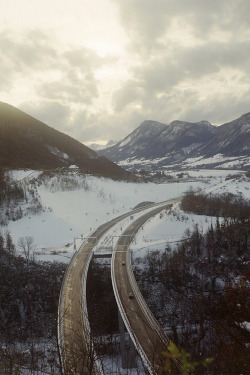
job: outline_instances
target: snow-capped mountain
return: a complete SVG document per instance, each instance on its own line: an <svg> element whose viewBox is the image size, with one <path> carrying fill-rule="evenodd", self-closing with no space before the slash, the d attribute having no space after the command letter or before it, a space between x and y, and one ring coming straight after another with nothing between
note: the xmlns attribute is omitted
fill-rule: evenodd
<svg viewBox="0 0 250 375"><path fill-rule="evenodd" d="M167 125L161 123L156 121L145 121L129 135L114 145L98 152L99 155L104 155L111 160L116 160L120 161L129 158L136 158L140 157L140 153L145 151L151 144L153 140L158 138L162 132L166 129Z"/></svg>
<svg viewBox="0 0 250 375"><path fill-rule="evenodd" d="M88 145L92 150L97 151L102 150L109 147L113 146L118 142L111 140L106 144L104 146L103 144L93 143Z"/></svg>
<svg viewBox="0 0 250 375"><path fill-rule="evenodd" d="M207 121L201 121L196 123L192 123L183 121L174 121L167 125L154 121L145 121L129 135L115 145L104 150L99 151L99 154L107 157L111 160L129 169L132 168L155 169L162 168L206 168L213 167L235 169L250 169L250 112L233 121L219 126L212 125Z"/></svg>

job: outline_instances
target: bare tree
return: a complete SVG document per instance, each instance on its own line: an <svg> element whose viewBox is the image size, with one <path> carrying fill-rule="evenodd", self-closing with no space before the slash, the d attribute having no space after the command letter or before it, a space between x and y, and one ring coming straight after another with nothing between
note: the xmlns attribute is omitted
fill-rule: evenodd
<svg viewBox="0 0 250 375"><path fill-rule="evenodd" d="M6 229L5 236L5 247L7 252L9 256L9 265L11 261L11 257L15 255L15 246L12 239L10 232L7 230Z"/></svg>
<svg viewBox="0 0 250 375"><path fill-rule="evenodd" d="M30 236L25 236L27 237L20 237L18 241L18 246L22 251L24 254L26 260L27 266L29 262L29 261L34 259L36 247L34 243L34 238Z"/></svg>

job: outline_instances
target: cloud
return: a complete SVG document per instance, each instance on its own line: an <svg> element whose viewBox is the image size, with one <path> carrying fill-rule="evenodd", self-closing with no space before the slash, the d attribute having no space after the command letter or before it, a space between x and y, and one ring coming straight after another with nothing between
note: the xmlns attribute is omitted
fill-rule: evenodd
<svg viewBox="0 0 250 375"><path fill-rule="evenodd" d="M205 108L216 98L217 104L215 113L219 113L218 108L218 103L221 102L221 110L224 111L223 100L226 104L228 97L234 96L240 98L250 92L248 67L250 62L248 52L250 45L248 41L234 45L219 43L203 46L198 46L182 49L178 49L170 56L166 56L162 55L161 59L157 57L154 61L144 65L131 68L132 79L128 81L118 90L113 93L113 103L115 112L121 112L127 110L128 107L133 108L137 108L141 107L141 111L152 118L162 121L165 116L165 121L175 117L187 114L186 120L191 120L195 116L191 116L191 112L197 113L197 103L201 103L200 110L200 116L212 115L211 111L205 111ZM238 113L235 100L235 112ZM246 103L245 101L245 111L248 110ZM188 100L191 96L194 100L192 101ZM206 118L210 121L210 116ZM205 96L206 101L202 100ZM218 121L221 117L217 116ZM214 115L211 118L216 119Z"/></svg>
<svg viewBox="0 0 250 375"><path fill-rule="evenodd" d="M1 67L3 69L7 69L8 73L27 73L27 70L47 68L49 66L51 66L57 57L57 53L52 43L52 39L47 34L40 30L35 29L28 32L18 33L8 30L4 30L0 35Z"/></svg>
<svg viewBox="0 0 250 375"><path fill-rule="evenodd" d="M138 106L143 96L144 91L143 84L138 80L128 80L123 87L114 92L112 97L113 105L115 112L119 113L127 109L127 107L131 104L135 106L137 105Z"/></svg>
<svg viewBox="0 0 250 375"><path fill-rule="evenodd" d="M56 40L50 37L47 33L40 30L30 30L19 34L6 30L0 34L0 48L1 54L0 63L1 81L0 94L5 96L7 92L14 97L19 96L21 91L25 94L23 100L18 103L19 107L50 125L55 126L62 129L73 128L72 120L79 107L86 108L92 103L93 99L98 97L98 81L95 77L95 70L103 64L107 63L107 59L99 57L94 51L81 47L57 45Z"/></svg>
<svg viewBox="0 0 250 375"><path fill-rule="evenodd" d="M2 74L8 77L9 88L15 87L17 78L21 76L27 82L32 79L37 83L33 86L37 91L37 95L55 100L64 99L70 101L86 102L90 103L93 97L97 96L97 83L94 76L94 71L101 63L102 59L93 52L83 48L69 48L65 51L61 51L55 44L55 42L46 34L38 30L32 30L21 35L17 35L6 31L0 35L0 49L2 53L0 65Z"/></svg>
<svg viewBox="0 0 250 375"><path fill-rule="evenodd" d="M20 108L25 112L29 114L50 126L62 131L68 131L68 126L66 125L70 122L71 111L69 106L63 105L55 101L44 101L40 100L37 102L31 101L25 101L21 103Z"/></svg>
<svg viewBox="0 0 250 375"><path fill-rule="evenodd" d="M184 25L190 25L193 35L201 40L209 39L214 31L215 26L223 30L229 31L231 35L235 35L237 32L241 33L241 29L249 26L250 4L248 0L208 0L159 0L155 1L149 0L135 0L131 1L123 0L118 1L112 0L118 7L121 23L130 37L131 45L138 47L141 43L141 48L148 50L152 49L154 46L159 47L158 43L160 38L170 32L173 25L173 21L177 19L181 28ZM181 35L184 39L186 35Z"/></svg>
<svg viewBox="0 0 250 375"><path fill-rule="evenodd" d="M81 104L85 106L92 103L93 98L97 96L97 91L98 91L96 82L91 72L87 72L83 67L83 71L75 71L70 69L67 71L61 71L60 78L53 80L54 79L48 80L37 85L36 90L39 96L53 100L57 100L70 105L71 102Z"/></svg>

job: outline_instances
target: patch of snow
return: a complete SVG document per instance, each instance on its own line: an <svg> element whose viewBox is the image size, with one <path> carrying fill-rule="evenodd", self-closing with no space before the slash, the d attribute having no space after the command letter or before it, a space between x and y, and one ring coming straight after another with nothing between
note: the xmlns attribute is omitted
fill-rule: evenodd
<svg viewBox="0 0 250 375"><path fill-rule="evenodd" d="M71 165L70 164L69 169L79 169L79 167L75 165Z"/></svg>
<svg viewBox="0 0 250 375"><path fill-rule="evenodd" d="M245 321L239 324L241 328L246 329L249 333L250 331L250 322Z"/></svg>
<svg viewBox="0 0 250 375"><path fill-rule="evenodd" d="M243 156L239 157L227 157L222 154L217 154L209 158L204 158L200 157L194 158L187 158L183 164L186 168L189 167L194 167L208 165L219 164L220 169L221 168L227 168L229 169L236 166L247 165L250 163L250 157Z"/></svg>
<svg viewBox="0 0 250 375"><path fill-rule="evenodd" d="M164 250L168 244L173 245L181 241L187 237L186 232L188 230L193 231L194 227L196 224L205 231L211 224L216 222L216 218L213 218L201 215L187 214L180 210L179 205L175 205L174 209L168 212L164 211L160 214L158 214L148 220L138 232L131 246L134 258L141 257L147 254L148 251L159 250Z"/></svg>
<svg viewBox="0 0 250 375"><path fill-rule="evenodd" d="M187 147L184 147L182 150L184 153L186 155L193 151L194 149L199 147L201 144L202 143L193 143Z"/></svg>
<svg viewBox="0 0 250 375"><path fill-rule="evenodd" d="M56 148L56 147L47 146L50 152L55 155L62 159L67 160L69 159L69 156L65 153L64 153Z"/></svg>
<svg viewBox="0 0 250 375"><path fill-rule="evenodd" d="M119 147L122 147L129 143L132 139L132 137L130 136L126 137L119 145Z"/></svg>

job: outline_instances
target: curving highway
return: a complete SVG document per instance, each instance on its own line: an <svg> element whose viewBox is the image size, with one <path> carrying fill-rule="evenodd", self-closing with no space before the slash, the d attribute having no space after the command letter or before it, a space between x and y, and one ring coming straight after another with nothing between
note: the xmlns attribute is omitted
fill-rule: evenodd
<svg viewBox="0 0 250 375"><path fill-rule="evenodd" d="M146 206L120 216L100 226L86 241L72 259L65 275L60 294L58 314L58 342L62 371L64 375L72 374L79 375L102 374L102 369L98 367L98 363L92 343L86 307L86 302L83 297L88 268L92 256L93 250L98 241L103 237L105 233L118 223L129 216L146 209ZM152 317L148 319L150 312L146 313L139 298L129 298L129 293L139 296L139 294L132 285L132 277L127 266L130 260L128 247L136 232L139 228L149 217L162 210L171 202L152 205L152 210L133 222L120 238L115 253L112 269L112 276L115 280L114 285L118 306L122 305L122 316L126 314L132 334L132 339L136 344L143 359L151 373L155 373L159 374L163 364L161 354L161 350L166 348L167 340L162 336L161 329L155 325L152 325ZM124 268L123 261L126 263Z"/></svg>

